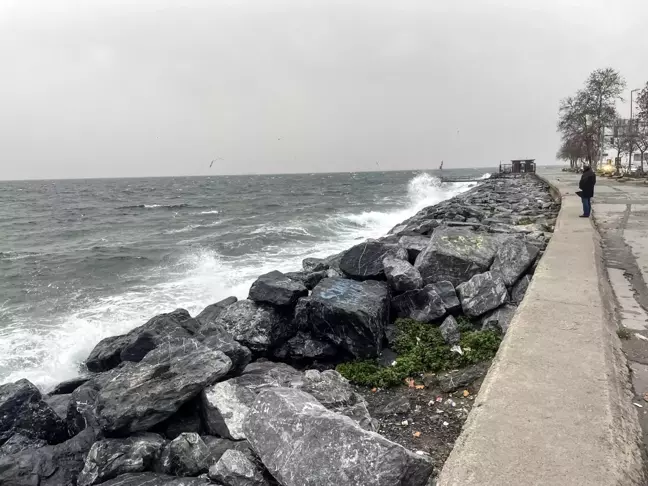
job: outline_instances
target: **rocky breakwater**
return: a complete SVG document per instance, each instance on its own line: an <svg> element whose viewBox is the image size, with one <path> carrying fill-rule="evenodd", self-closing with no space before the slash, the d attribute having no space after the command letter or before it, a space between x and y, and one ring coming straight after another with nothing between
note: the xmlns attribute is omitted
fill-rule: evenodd
<svg viewBox="0 0 648 486"><path fill-rule="evenodd" d="M103 339L87 358L81 378L60 384L46 396L26 380L0 386L0 485L129 485L322 486L327 485L424 486L434 476L457 435L470 400L529 283L534 267L550 236L558 208L545 186L534 177L491 179L462 195L420 212L379 240L365 242L327 259L305 259L302 271L285 274L276 271L262 276L251 286L248 300L232 298L211 305L194 318L182 309L158 316L125 335Z"/></svg>

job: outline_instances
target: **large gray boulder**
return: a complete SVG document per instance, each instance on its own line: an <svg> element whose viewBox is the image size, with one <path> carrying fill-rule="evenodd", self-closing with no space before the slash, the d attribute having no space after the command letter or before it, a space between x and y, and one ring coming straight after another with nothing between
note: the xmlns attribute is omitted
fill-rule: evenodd
<svg viewBox="0 0 648 486"><path fill-rule="evenodd" d="M353 389L348 380L335 370L326 370L322 372L315 370L305 370L302 380L296 387L310 394L328 409L347 416L351 418L366 430L377 431L378 425L370 416L365 399Z"/></svg>
<svg viewBox="0 0 648 486"><path fill-rule="evenodd" d="M213 483L207 478L200 478L176 477L157 473L148 472L144 473L129 473L103 483L102 486L213 486Z"/></svg>
<svg viewBox="0 0 648 486"><path fill-rule="evenodd" d="M269 273L262 275L252 284L249 294L249 299L259 303L264 303L279 306L294 306L299 298L308 295L308 290L302 283L291 279L279 271L274 271Z"/></svg>
<svg viewBox="0 0 648 486"><path fill-rule="evenodd" d="M497 248L497 238L487 233L476 232L465 228L441 227L435 230L427 248L418 255L415 264L426 284L445 281L449 281L455 286L465 282L475 275L487 271L493 262Z"/></svg>
<svg viewBox="0 0 648 486"><path fill-rule="evenodd" d="M464 314L470 317L475 317L480 316L504 304L508 298L508 294L506 286L501 276L490 272L486 272L474 276L467 282L458 286L457 289L461 302Z"/></svg>
<svg viewBox="0 0 648 486"><path fill-rule="evenodd" d="M439 319L446 315L447 311L443 301L432 286L428 285L422 289L409 291L397 296L392 299L391 303L392 313L393 317L414 319L421 322L429 323Z"/></svg>
<svg viewBox="0 0 648 486"><path fill-rule="evenodd" d="M491 330L505 334L506 334L517 309L516 306L507 304L500 307L484 316L481 321L482 325L482 330Z"/></svg>
<svg viewBox="0 0 648 486"><path fill-rule="evenodd" d="M421 252L425 250L430 242L430 237L426 236L420 236L417 235L413 236L402 236L399 241L399 245L406 249L408 252L408 260L413 263Z"/></svg>
<svg viewBox="0 0 648 486"><path fill-rule="evenodd" d="M200 324L202 326L213 324L216 320L224 311L228 307L233 304L239 300L234 296L232 296L210 305L205 308L201 313L196 316L196 319Z"/></svg>
<svg viewBox="0 0 648 486"><path fill-rule="evenodd" d="M456 293L456 289L452 283L448 281L442 281L430 285L433 290L440 296L442 300L447 312L451 314L458 314L461 310L461 304Z"/></svg>
<svg viewBox="0 0 648 486"><path fill-rule="evenodd" d="M330 278L322 281L313 291L310 297L301 299L295 311L295 325L301 330L309 333L316 339L332 343L337 348L340 359L347 357L368 358L377 356L380 351L384 334L389 318L389 291L386 283L374 281L361 282L340 278Z"/></svg>
<svg viewBox="0 0 648 486"><path fill-rule="evenodd" d="M170 475L179 476L197 476L208 471L210 464L210 450L201 437L196 433L182 433L163 448L158 467L160 471Z"/></svg>
<svg viewBox="0 0 648 486"><path fill-rule="evenodd" d="M387 256L382 260L387 281L391 289L397 292L402 292L419 289L423 287L423 280L418 270L411 264L408 261L395 258L391 256Z"/></svg>
<svg viewBox="0 0 648 486"><path fill-rule="evenodd" d="M232 367L227 376L238 376L252 360L252 353L249 348L241 344L225 331L217 327L209 328L205 327L196 335L196 339L205 347L213 351L219 351L226 355L232 361Z"/></svg>
<svg viewBox="0 0 648 486"><path fill-rule="evenodd" d="M385 278L383 261L386 256L390 256L407 260L407 251L401 247L395 245L373 240L370 240L363 243L359 244L344 252L340 262L340 269L346 275L357 280L380 280Z"/></svg>
<svg viewBox="0 0 648 486"><path fill-rule="evenodd" d="M231 368L231 360L221 352L210 350L196 341L189 340L181 343L161 346L149 353L140 363L120 370L105 384L97 392L93 407L99 425L107 434L130 434L140 431L145 431L170 417L185 403L197 395L206 387L225 377Z"/></svg>
<svg viewBox="0 0 648 486"><path fill-rule="evenodd" d="M375 433L366 431L348 417L328 410L309 394L299 390L283 388L263 390L258 396L248 415L244 425L244 431L253 448L271 474L284 486L328 486L332 484L339 486L425 486L433 470L432 464L421 456L415 454Z"/></svg>
<svg viewBox="0 0 648 486"><path fill-rule="evenodd" d="M501 243L498 248L493 262L491 266L491 272L500 274L507 286L511 286L526 272L536 259L539 253L539 249L517 238L508 238Z"/></svg>
<svg viewBox="0 0 648 486"><path fill-rule="evenodd" d="M265 388L290 386L301 381L301 373L286 364L263 361L252 363L246 368L241 376L218 383L203 390L201 397L206 428L209 433L220 437L238 440L246 439L243 429L243 422L258 393Z"/></svg>
<svg viewBox="0 0 648 486"><path fill-rule="evenodd" d="M209 469L209 478L219 484L226 486L270 486L270 483L264 478L263 471L259 466L254 463L243 453L239 451L230 449L224 453L218 462Z"/></svg>
<svg viewBox="0 0 648 486"><path fill-rule="evenodd" d="M40 392L32 383L24 378L16 382L0 385L0 446L16 433L19 433L33 439L42 439L51 444L56 444L64 441L69 437L65 423L52 408L44 401Z"/></svg>
<svg viewBox="0 0 648 486"><path fill-rule="evenodd" d="M170 313L155 316L142 326L134 329L125 335L109 337L99 342L86 360L86 365L90 371L97 372L106 371L115 367L123 361L139 362L148 353L160 345L176 339L190 338L200 326L199 322L191 317L185 309L178 309Z"/></svg>
<svg viewBox="0 0 648 486"><path fill-rule="evenodd" d="M69 405L71 394L61 394L57 395L54 395L44 398L44 400L59 417L64 423L67 419L67 412Z"/></svg>
<svg viewBox="0 0 648 486"><path fill-rule="evenodd" d="M4 456L0 456L0 484L10 486L59 486L76 485L77 478L84 466L85 457L93 444L97 439L97 434L95 430L88 428L69 440L59 444L46 446L34 449L27 449L17 453Z"/></svg>
<svg viewBox="0 0 648 486"><path fill-rule="evenodd" d="M229 306L217 319L215 325L224 330L242 345L248 347L256 356L264 356L269 354L295 334L292 327L290 319L274 307L269 305L256 303L251 300L241 300Z"/></svg>
<svg viewBox="0 0 648 486"><path fill-rule="evenodd" d="M143 472L152 469L165 443L164 439L156 434L144 434L140 436L135 436L124 439L106 439L95 442L92 446L85 460L84 468L78 478L78 486L89 486L102 483L126 473Z"/></svg>

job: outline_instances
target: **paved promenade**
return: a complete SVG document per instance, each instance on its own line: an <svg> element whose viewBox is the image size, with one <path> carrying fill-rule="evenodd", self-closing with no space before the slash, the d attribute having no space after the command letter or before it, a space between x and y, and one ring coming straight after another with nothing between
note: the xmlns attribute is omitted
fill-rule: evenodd
<svg viewBox="0 0 648 486"><path fill-rule="evenodd" d="M583 486L644 485L638 406L634 406L627 364L617 332L615 298L607 278L600 238L591 221L577 216L581 213L580 199L575 194L578 177L554 169L540 174L555 185L562 195L563 202L554 235L479 394L465 428L445 466L438 482L440 486L504 486L536 485ZM605 193L604 184L596 184L596 195Z"/></svg>

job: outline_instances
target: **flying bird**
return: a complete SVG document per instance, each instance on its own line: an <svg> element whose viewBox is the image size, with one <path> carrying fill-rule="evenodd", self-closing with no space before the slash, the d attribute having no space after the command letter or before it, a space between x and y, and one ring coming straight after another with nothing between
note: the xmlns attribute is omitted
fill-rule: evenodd
<svg viewBox="0 0 648 486"><path fill-rule="evenodd" d="M212 167L214 163L215 162L219 160L223 160L223 158L222 157L218 157L217 159L212 160L209 167L212 168Z"/></svg>

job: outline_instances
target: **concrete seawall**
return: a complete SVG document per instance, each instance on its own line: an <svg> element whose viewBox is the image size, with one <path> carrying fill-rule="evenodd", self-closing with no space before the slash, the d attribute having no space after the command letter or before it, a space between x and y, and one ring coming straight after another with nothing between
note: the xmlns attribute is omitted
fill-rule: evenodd
<svg viewBox="0 0 648 486"><path fill-rule="evenodd" d="M588 219L580 218L580 199L573 194L574 188L562 186L558 178L547 176L555 196L562 197L562 206L553 236L483 385L462 433L444 467L438 482L438 486L579 485L646 485L640 444L641 434L636 410L632 403L627 363L621 349L612 309L613 299L601 259L597 233Z"/></svg>

